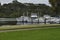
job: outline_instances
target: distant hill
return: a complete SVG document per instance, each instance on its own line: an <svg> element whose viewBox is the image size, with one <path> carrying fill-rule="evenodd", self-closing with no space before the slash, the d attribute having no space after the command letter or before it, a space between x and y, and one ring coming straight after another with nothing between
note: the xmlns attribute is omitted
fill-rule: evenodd
<svg viewBox="0 0 60 40"><path fill-rule="evenodd" d="M26 17L28 12L28 16L30 16L32 12L33 13L39 13L40 16L43 16L44 14L53 15L52 12L52 11L51 7L48 6L44 4L39 4L27 3L21 3L17 1L14 1L11 3L0 5L0 17L7 18L5 17L10 18L14 18L22 16L24 14Z"/></svg>

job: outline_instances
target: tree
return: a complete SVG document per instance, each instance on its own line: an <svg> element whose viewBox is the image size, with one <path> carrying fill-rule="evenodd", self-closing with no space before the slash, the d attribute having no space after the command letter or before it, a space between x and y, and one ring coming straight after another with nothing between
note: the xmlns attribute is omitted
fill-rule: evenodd
<svg viewBox="0 0 60 40"><path fill-rule="evenodd" d="M13 2L11 3L1 5L0 12L0 17L10 17L8 18L12 17L10 18L14 17L17 18L15 17L19 17L23 15L24 12L26 17L26 15L29 15L30 17L31 13L39 13L41 15L39 16L46 14L53 15L49 13L52 13L51 9L52 8L44 4L39 4L27 3L27 5L26 5L23 3L18 2L17 0L13 0ZM47 9L47 10L46 11L46 9ZM4 16L1 16L2 15Z"/></svg>
<svg viewBox="0 0 60 40"><path fill-rule="evenodd" d="M60 10L59 12L60 8L60 0L49 0L49 1L52 6L53 13L56 15L54 16L59 15L60 15Z"/></svg>

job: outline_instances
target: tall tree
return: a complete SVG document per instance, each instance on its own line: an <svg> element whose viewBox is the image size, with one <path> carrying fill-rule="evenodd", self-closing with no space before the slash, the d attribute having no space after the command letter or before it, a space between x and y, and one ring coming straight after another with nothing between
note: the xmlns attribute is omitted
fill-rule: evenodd
<svg viewBox="0 0 60 40"><path fill-rule="evenodd" d="M55 17L57 15L60 15L60 10L59 12L60 8L60 0L49 0L49 1L52 6L53 12L55 13Z"/></svg>

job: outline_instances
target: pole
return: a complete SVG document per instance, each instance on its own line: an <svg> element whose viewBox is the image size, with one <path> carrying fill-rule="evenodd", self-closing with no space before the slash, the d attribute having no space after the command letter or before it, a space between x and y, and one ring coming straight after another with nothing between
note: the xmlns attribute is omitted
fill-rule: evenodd
<svg viewBox="0 0 60 40"><path fill-rule="evenodd" d="M24 18L25 14L23 12L23 19L22 20L24 26Z"/></svg>
<svg viewBox="0 0 60 40"><path fill-rule="evenodd" d="M38 25L40 23L39 20L39 9L37 7L38 13Z"/></svg>

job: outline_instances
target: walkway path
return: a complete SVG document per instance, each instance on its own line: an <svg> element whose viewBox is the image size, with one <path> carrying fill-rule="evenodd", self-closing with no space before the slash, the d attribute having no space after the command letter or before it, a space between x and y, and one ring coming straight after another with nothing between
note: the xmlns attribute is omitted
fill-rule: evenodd
<svg viewBox="0 0 60 40"><path fill-rule="evenodd" d="M57 27L49 27L47 28L30 28L24 29L20 29L8 30L1 30L0 33L3 32L8 32L19 31L30 30L35 30L40 29L44 29L55 28L59 28Z"/></svg>

